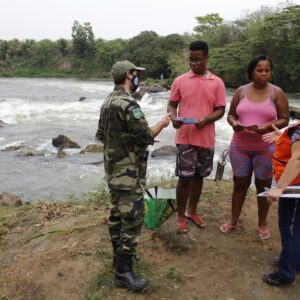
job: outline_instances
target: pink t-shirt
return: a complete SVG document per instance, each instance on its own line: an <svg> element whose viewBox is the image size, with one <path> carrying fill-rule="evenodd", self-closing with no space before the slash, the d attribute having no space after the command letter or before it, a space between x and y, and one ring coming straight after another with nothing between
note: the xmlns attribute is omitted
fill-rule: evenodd
<svg viewBox="0 0 300 300"><path fill-rule="evenodd" d="M170 96L170 101L175 101L179 102L178 117L187 117L200 119L209 115L213 112L215 107L226 106L226 96L224 82L218 77L209 72L205 77L198 75L190 71L174 79L172 86ZM198 129L195 125L182 125L177 131L175 141L176 144L188 144L208 148L214 148L215 142L215 127L214 123L210 123L202 129Z"/></svg>
<svg viewBox="0 0 300 300"><path fill-rule="evenodd" d="M265 123L269 123L275 121L277 116L277 112L272 96L274 92L274 86L270 84L270 90L269 97L265 100L261 102L254 102L250 100L247 96L247 90L248 84L243 88L241 99L236 109L236 113L238 117L238 121L245 126L256 125L260 125ZM262 140L262 135L254 132L246 131L242 131L238 132L234 132L232 139L233 143L237 144L241 149L253 151L260 151L270 146L270 144Z"/></svg>

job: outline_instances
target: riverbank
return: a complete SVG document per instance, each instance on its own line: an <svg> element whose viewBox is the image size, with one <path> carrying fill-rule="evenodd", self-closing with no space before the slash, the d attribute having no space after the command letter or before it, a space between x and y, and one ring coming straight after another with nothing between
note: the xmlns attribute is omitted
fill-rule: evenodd
<svg viewBox="0 0 300 300"><path fill-rule="evenodd" d="M228 235L222 234L218 228L229 216L232 183L227 181L218 182L206 181L199 209L209 225L203 231L189 223L189 238L199 240L196 247L187 253L181 254L167 248L164 242L153 236L153 231L143 227L141 239L138 250L141 261L135 268L139 274L146 277L150 282L150 286L141 294L135 294L113 286L112 279L113 274L111 249L107 229L107 220L109 209L108 195L104 190L88 195L83 199L70 202L41 202L16 208L0 208L0 299L27 299L86 299L243 299L298 299L300 291L299 280L288 288L276 288L268 286L261 281L262 273L273 271L272 262L280 248L276 210L278 206L274 205L270 208L269 225L272 236L270 240L262 241L257 238L257 208L254 191L248 194L239 225L236 231ZM174 186L174 182L168 186Z"/></svg>
<svg viewBox="0 0 300 300"><path fill-rule="evenodd" d="M77 79L95 81L106 81L113 82L111 77L110 72L86 72L82 73L82 72L58 70L53 70L52 72L47 69L46 70L40 69L32 69L18 69L4 72L0 72L0 78L53 78ZM169 78L161 80L162 79L155 79L148 77L150 78L143 78L143 84L146 86L150 86L156 84L160 84L161 86L170 88L175 78ZM300 95L300 91L296 90L294 91L292 90L288 93L294 98L298 98ZM236 87L226 86L226 88L232 89L236 90Z"/></svg>

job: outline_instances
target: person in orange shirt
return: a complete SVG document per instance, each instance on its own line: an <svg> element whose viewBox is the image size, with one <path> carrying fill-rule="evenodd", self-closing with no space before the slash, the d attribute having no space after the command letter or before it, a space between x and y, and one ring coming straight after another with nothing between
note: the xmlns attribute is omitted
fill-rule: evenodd
<svg viewBox="0 0 300 300"><path fill-rule="evenodd" d="M276 146L272 162L274 175L276 182L276 186L272 187L268 193L267 199L270 204L279 201L278 214L282 248L280 256L277 265L277 271L263 276L263 280L268 284L274 286L279 286L292 283L295 279L296 272L300 271L300 194L298 198L285 198L283 193L287 186L292 185L296 185L300 186L300 121L297 124L287 128L284 132L275 142ZM276 138L276 133L270 133L263 136L264 140L271 142Z"/></svg>

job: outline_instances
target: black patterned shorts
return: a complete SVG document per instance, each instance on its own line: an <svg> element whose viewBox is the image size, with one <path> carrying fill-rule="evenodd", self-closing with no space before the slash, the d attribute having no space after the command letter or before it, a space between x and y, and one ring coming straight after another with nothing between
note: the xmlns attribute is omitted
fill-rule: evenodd
<svg viewBox="0 0 300 300"><path fill-rule="evenodd" d="M176 176L181 177L194 177L192 176L201 177L206 177L210 175L212 170L213 164L214 149L209 148L205 148L187 144L177 144L176 168L175 172Z"/></svg>

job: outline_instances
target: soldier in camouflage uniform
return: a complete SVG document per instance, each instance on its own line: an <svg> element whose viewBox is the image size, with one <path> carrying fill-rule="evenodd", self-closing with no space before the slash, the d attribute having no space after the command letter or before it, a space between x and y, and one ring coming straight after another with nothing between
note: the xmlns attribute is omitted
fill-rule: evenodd
<svg viewBox="0 0 300 300"><path fill-rule="evenodd" d="M98 130L96 134L97 138L104 144L104 160L106 177L110 191L112 206L109 219L109 231L114 252L114 266L116 267L115 284L129 289L140 290L146 287L146 281L135 276L132 271L132 259L136 254L137 238L143 225L144 211L144 201L143 194L145 187L145 178L146 174L148 153L147 146L154 143L154 138L164 127L168 126L170 121L168 117L164 117L161 121L151 128L149 127L144 115L135 99L130 95L138 88L140 77L140 73L144 68L137 67L132 63L126 60L115 63L112 68L112 74L115 85L114 90L106 99L101 108Z"/></svg>

